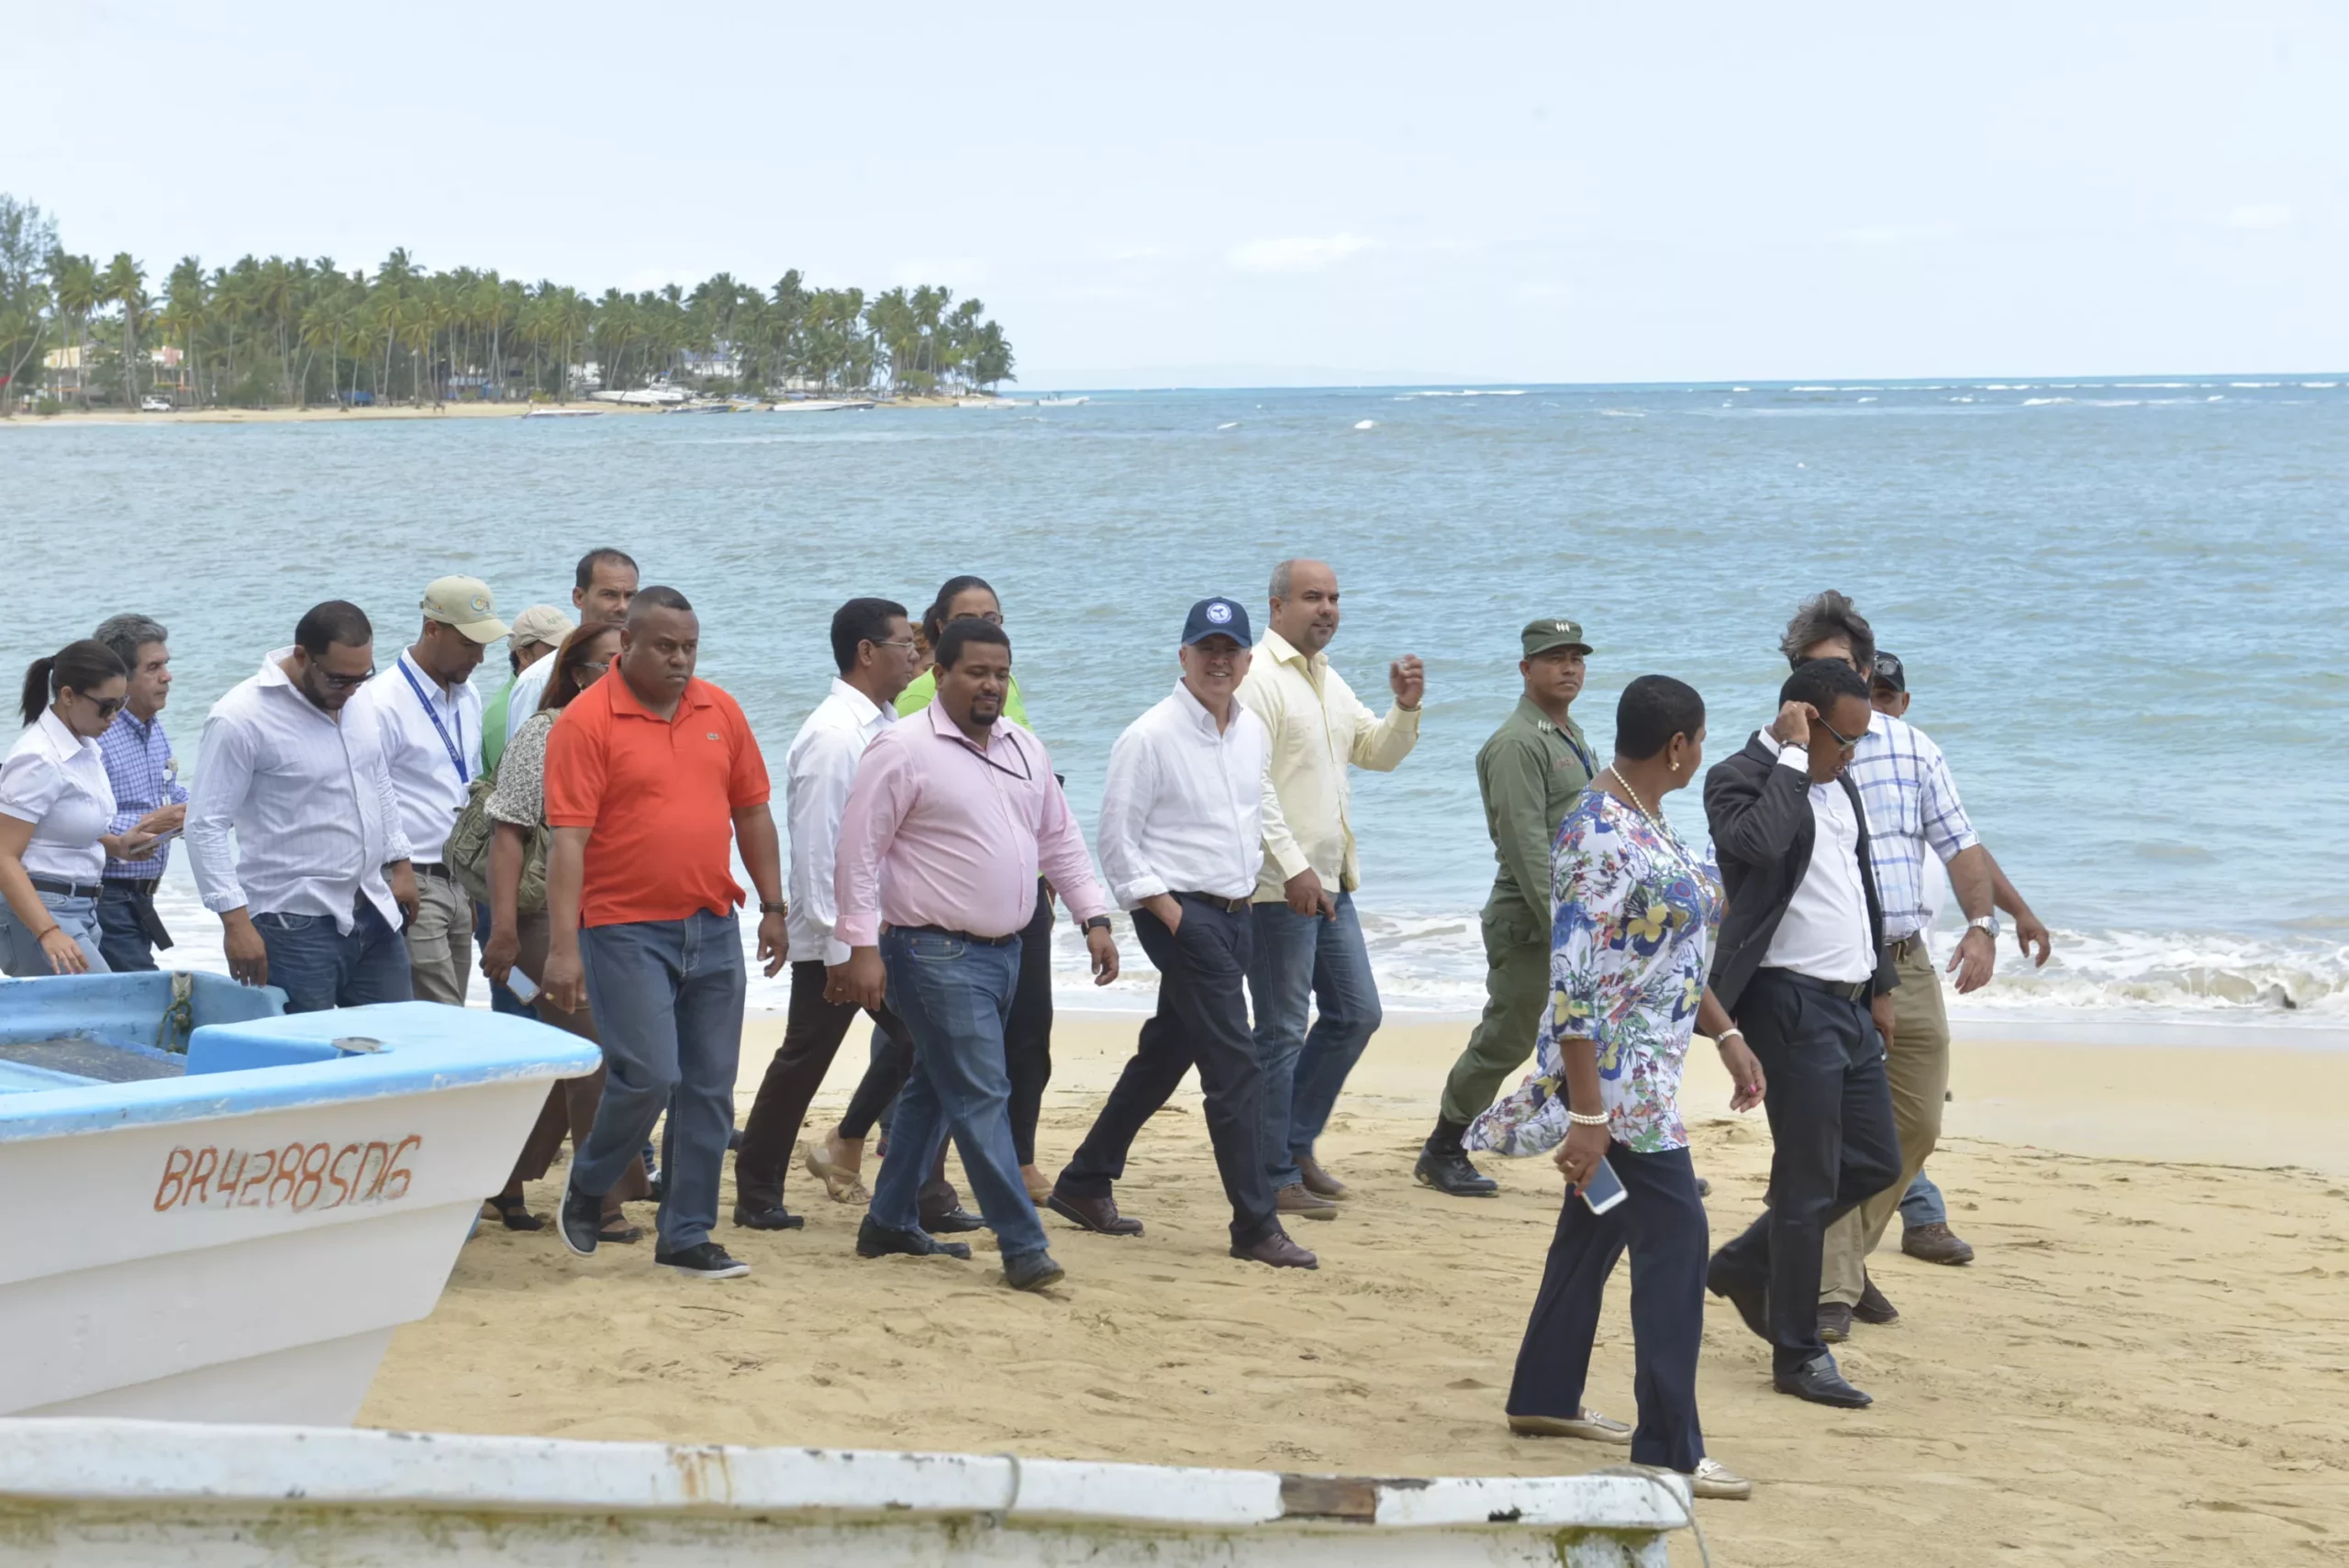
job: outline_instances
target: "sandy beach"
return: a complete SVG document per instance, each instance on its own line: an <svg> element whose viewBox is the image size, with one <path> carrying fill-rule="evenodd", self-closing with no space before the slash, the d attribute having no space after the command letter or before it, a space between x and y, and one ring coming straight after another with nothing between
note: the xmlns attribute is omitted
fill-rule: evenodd
<svg viewBox="0 0 2349 1568"><path fill-rule="evenodd" d="M583 395L566 403L483 402L457 401L413 406L403 402L344 408L328 404L306 406L179 408L167 412L141 413L110 407L83 411L74 408L44 417L21 410L0 420L0 429L143 424L239 424L393 420L505 418L537 413L558 413L567 417L611 415L641 416L671 412L662 407L596 401ZM889 399L891 408L936 408L959 406L957 398L911 395Z"/></svg>
<svg viewBox="0 0 2349 1568"><path fill-rule="evenodd" d="M1337 1222L1293 1227L1323 1259L1318 1273L1277 1273L1231 1260L1195 1090L1146 1128L1119 1197L1150 1229L1130 1241L1091 1237L1048 1218L1068 1280L1041 1299L1003 1289L985 1239L972 1263L853 1257L854 1213L794 1173L802 1232L719 1232L758 1272L742 1283L698 1285L651 1269L648 1243L572 1259L551 1234L485 1229L466 1250L435 1315L398 1332L362 1418L370 1426L574 1437L980 1451L1386 1474L1566 1473L1615 1463L1622 1451L1510 1437L1501 1406L1560 1195L1547 1162L1486 1162L1504 1185L1497 1200L1464 1203L1416 1187L1408 1173L1463 1025L1412 1021L1381 1031L1322 1149L1358 1193ZM1873 1272L1904 1319L1857 1332L1840 1357L1876 1406L1835 1413L1771 1393L1766 1352L1718 1302L1709 1311L1701 1395L1709 1450L1759 1483L1754 1501L1703 1507L1717 1563L2349 1562L2349 1140L2338 1136L2349 1053L1961 1042L1946 1143L1932 1165L1979 1259L1955 1270L1879 1252ZM1762 1120L1727 1114L1728 1083L1700 1045L1685 1097L1717 1240L1757 1212L1770 1147ZM1130 1045L1134 1019L1063 1016L1042 1142L1048 1170L1071 1151ZM1589 1397L1607 1411L1631 1414L1627 1271L1618 1270ZM743 1108L781 1027L757 1018L743 1051ZM853 1041L818 1100L817 1123L844 1101L863 1056ZM532 1201L551 1212L562 1167Z"/></svg>

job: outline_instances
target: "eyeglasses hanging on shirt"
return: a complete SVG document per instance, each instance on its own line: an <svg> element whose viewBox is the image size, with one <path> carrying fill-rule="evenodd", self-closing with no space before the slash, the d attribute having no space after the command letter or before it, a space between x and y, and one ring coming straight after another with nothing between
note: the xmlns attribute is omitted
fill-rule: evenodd
<svg viewBox="0 0 2349 1568"><path fill-rule="evenodd" d="M1006 775L1032 783L1033 773L1019 743L1007 731L998 731L1014 755L1020 762L1020 768L1017 772L997 762L988 750L959 735L949 738L963 745L989 767Z"/></svg>
<svg viewBox="0 0 2349 1568"><path fill-rule="evenodd" d="M406 662L403 660L397 667L427 715L449 756L462 783L470 784L470 777L460 741L462 737L462 714L451 711L457 725L459 740L453 740L438 710Z"/></svg>

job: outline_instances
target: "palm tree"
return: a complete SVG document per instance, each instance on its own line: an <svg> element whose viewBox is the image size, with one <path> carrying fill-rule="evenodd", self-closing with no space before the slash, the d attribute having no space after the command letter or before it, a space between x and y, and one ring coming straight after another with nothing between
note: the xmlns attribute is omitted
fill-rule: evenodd
<svg viewBox="0 0 2349 1568"><path fill-rule="evenodd" d="M50 270L58 306L72 325L76 349L76 384L85 411L91 406L89 395L90 353L87 334L88 318L105 297L98 270L92 257L69 255L61 251L52 261Z"/></svg>
<svg viewBox="0 0 2349 1568"><path fill-rule="evenodd" d="M166 284L165 306L157 318L167 336L177 338L183 359L182 384L195 390L201 403L201 381L197 353L197 335L205 324L206 297L206 279L198 259L185 256L173 268Z"/></svg>
<svg viewBox="0 0 2349 1568"><path fill-rule="evenodd" d="M121 306L121 369L123 403L126 408L135 408L139 399L137 385L138 353L150 303L145 291L143 268L127 252L117 252L101 280L104 300Z"/></svg>

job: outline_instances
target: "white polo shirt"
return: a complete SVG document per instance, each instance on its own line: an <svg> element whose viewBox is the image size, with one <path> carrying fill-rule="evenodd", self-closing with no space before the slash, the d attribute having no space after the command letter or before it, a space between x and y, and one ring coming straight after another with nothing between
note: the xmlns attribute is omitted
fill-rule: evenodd
<svg viewBox="0 0 2349 1568"><path fill-rule="evenodd" d="M36 722L24 730L0 766L0 814L34 826L21 861L28 874L79 884L97 884L106 859L97 840L108 830L117 803L98 742L76 735L50 709L44 709Z"/></svg>

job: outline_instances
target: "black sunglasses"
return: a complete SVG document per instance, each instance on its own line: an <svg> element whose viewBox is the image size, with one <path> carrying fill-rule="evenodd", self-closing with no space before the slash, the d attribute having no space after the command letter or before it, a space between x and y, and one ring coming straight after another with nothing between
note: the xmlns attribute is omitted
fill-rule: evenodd
<svg viewBox="0 0 2349 1568"><path fill-rule="evenodd" d="M1848 751L1855 749L1861 737L1846 737L1823 717L1820 716L1817 720L1820 726L1827 730L1839 743L1842 749Z"/></svg>
<svg viewBox="0 0 2349 1568"><path fill-rule="evenodd" d="M338 690L351 690L362 685L373 679L377 672L373 668L364 673L353 676L339 674L327 670L320 666L316 666L318 676L324 684Z"/></svg>

